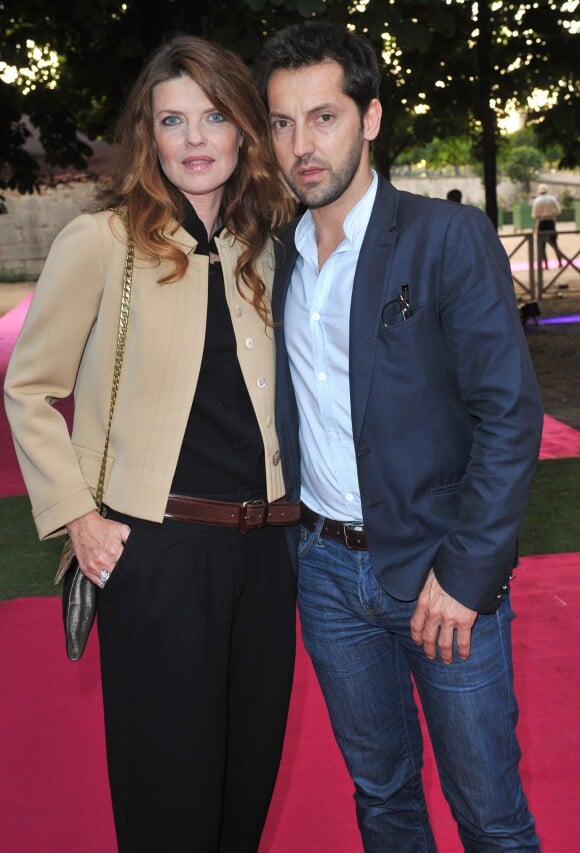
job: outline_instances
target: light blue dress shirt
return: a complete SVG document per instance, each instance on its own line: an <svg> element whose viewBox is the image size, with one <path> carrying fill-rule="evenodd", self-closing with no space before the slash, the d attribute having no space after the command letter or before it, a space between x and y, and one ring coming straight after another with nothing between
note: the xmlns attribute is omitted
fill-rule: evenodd
<svg viewBox="0 0 580 853"><path fill-rule="evenodd" d="M313 511L336 520L361 521L362 513L352 430L349 373L349 319L354 276L362 243L369 221L378 186L377 174L373 172L373 180L368 190L347 216L343 224L344 238L319 271L314 219L309 210L304 214L295 232L295 244L299 253L288 292L284 318L288 354L299 414L301 461L301 499Z"/></svg>

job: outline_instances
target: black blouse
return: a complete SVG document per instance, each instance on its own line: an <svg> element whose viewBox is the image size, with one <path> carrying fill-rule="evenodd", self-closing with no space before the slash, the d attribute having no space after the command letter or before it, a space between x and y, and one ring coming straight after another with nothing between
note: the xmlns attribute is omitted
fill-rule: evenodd
<svg viewBox="0 0 580 853"><path fill-rule="evenodd" d="M226 300L223 274L213 234L209 240L205 227L191 206L182 226L198 241L195 253L209 255L208 296L208 307L205 342L199 378L171 489L172 493L198 497L240 501L266 497L266 475L263 443L256 418L237 357L235 334Z"/></svg>

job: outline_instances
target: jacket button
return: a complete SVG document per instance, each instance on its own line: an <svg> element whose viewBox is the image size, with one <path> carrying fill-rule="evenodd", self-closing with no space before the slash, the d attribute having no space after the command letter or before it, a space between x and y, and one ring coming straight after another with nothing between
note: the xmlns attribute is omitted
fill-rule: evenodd
<svg viewBox="0 0 580 853"><path fill-rule="evenodd" d="M274 466L277 466L280 462L280 451L276 450L273 455L272 458L272 462Z"/></svg>

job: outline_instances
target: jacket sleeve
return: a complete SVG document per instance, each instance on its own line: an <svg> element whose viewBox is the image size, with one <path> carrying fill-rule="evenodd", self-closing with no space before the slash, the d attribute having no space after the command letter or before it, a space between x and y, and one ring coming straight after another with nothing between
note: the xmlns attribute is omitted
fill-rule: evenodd
<svg viewBox="0 0 580 853"><path fill-rule="evenodd" d="M36 287L31 304L11 357L5 381L5 407L12 431L17 455L30 498L40 537L44 538L55 531L45 517L60 518L59 526L95 508L93 496L82 475L65 420L54 404L72 394L83 352L97 316L103 287L104 267L103 231L100 226L105 219L90 215L83 215L73 220L55 239Z"/></svg>
<svg viewBox="0 0 580 853"><path fill-rule="evenodd" d="M460 487L459 511L454 525L441 543L434 564L436 576L446 592L468 607L484 612L494 609L500 586L507 581L517 558L517 537L526 507L537 462L543 419L541 399L528 349L517 310L508 259L494 230L486 216L472 207L451 218L446 234L439 286L440 317L462 401L473 419L474 427L470 459Z"/></svg>

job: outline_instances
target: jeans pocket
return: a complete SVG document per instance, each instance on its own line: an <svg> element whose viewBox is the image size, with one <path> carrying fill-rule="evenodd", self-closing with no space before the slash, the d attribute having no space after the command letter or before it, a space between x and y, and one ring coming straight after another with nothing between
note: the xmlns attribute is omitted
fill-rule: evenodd
<svg viewBox="0 0 580 853"><path fill-rule="evenodd" d="M315 531L312 531L301 525L300 530L298 546L298 557L300 558L305 556L310 550L317 540L317 536Z"/></svg>

